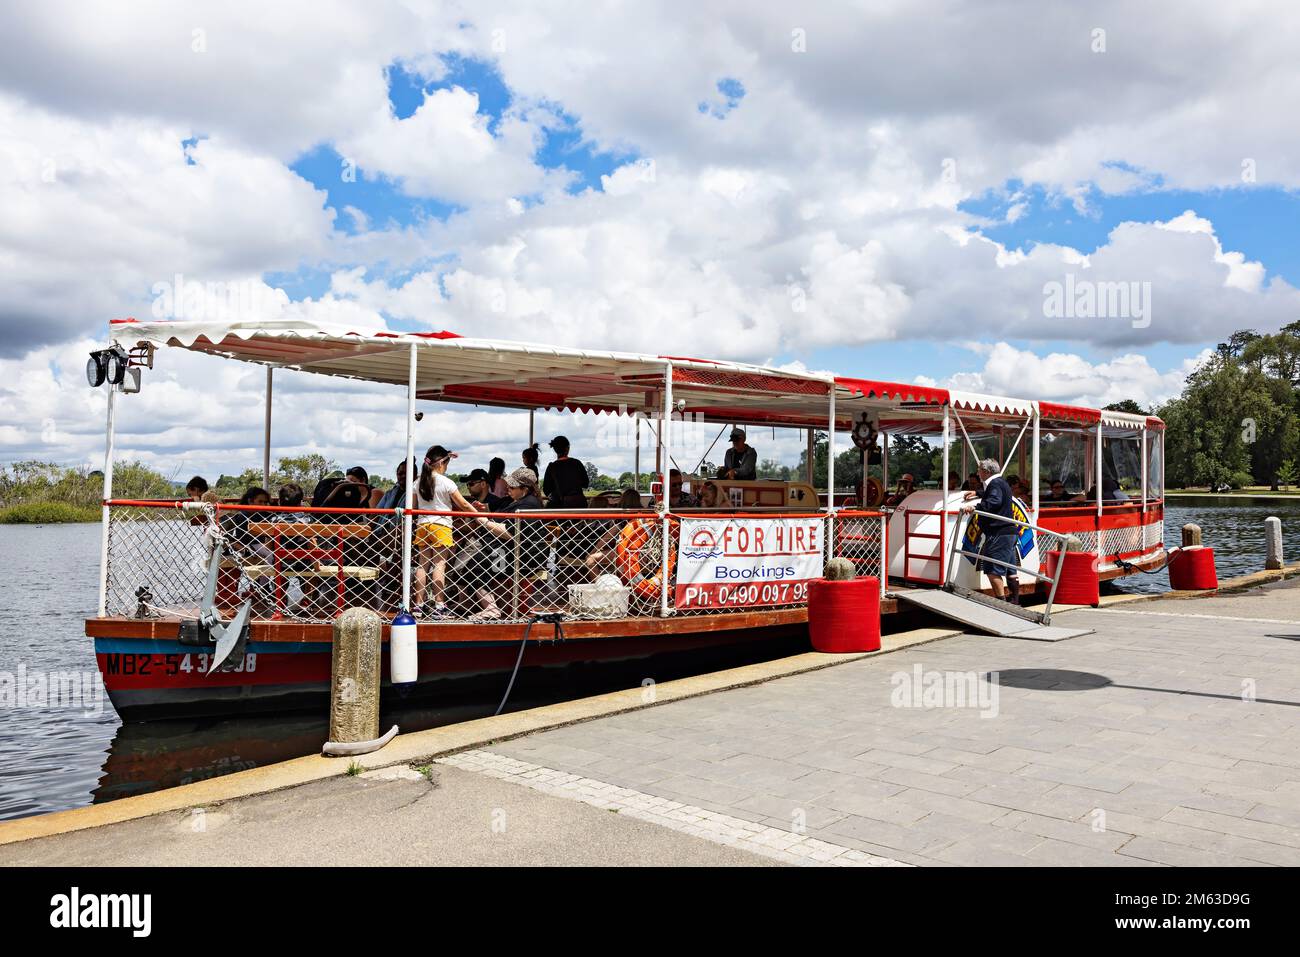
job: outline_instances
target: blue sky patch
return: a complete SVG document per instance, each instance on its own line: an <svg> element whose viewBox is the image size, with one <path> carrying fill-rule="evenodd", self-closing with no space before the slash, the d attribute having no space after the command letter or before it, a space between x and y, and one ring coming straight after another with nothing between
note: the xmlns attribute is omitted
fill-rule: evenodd
<svg viewBox="0 0 1300 957"><path fill-rule="evenodd" d="M717 92L720 96L700 101L697 108L700 113L712 116L717 119L722 119L739 105L740 101L744 98L746 91L740 80L733 78L722 78L717 82L716 87Z"/></svg>
<svg viewBox="0 0 1300 957"><path fill-rule="evenodd" d="M427 198L415 198L405 195L397 184L384 177L376 177L359 167L352 167L332 146L322 145L306 153L291 165L291 169L319 189L325 190L328 196L326 206L336 211L335 228L352 236L370 229L378 230L390 226L404 227L430 219L444 220L464 207ZM363 227L354 216L346 211L347 206L363 212L367 226Z"/></svg>
<svg viewBox="0 0 1300 957"><path fill-rule="evenodd" d="M1013 180L1002 189L989 191L959 205L963 211L1001 221L1012 206L1024 202L1023 214L1013 223L1000 222L983 230L984 234L1012 249L1027 249L1035 243L1053 243L1070 246L1088 255L1107 242L1108 234L1121 222L1169 221L1189 209L1211 222L1225 250L1242 252L1248 260L1262 262L1271 276L1279 275L1292 285L1300 286L1300 245L1295 244L1296 224L1300 222L1300 193L1266 186L1248 186L1208 191L1154 190L1118 195L1104 195L1094 188L1087 196L1088 214L1080 214L1068 198L1050 195L1040 186L1028 187Z"/></svg>

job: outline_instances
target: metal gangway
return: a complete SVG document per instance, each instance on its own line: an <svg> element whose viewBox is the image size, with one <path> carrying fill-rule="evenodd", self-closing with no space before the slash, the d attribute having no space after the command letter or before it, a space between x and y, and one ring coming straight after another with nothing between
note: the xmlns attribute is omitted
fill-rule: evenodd
<svg viewBox="0 0 1300 957"><path fill-rule="evenodd" d="M1049 551L1043 547L1048 540L1058 540L1058 551L1064 553L1067 536L1026 521L973 509L960 512L957 521L953 523L953 539L944 570L943 581L940 589L905 589L892 592L897 599L997 636L1042 641L1058 641L1092 633L1092 629L1059 627L1051 625L1051 610L1065 561L1057 561L1053 576L1045 573L1046 563L1040 558ZM1025 575L1050 583L1046 605L1041 611L1015 605L956 584L957 555L971 557L986 563L1002 566L1019 575ZM981 516L1030 529L1035 533L1040 561L1037 571L989 558L980 553L963 548L961 544L971 516Z"/></svg>

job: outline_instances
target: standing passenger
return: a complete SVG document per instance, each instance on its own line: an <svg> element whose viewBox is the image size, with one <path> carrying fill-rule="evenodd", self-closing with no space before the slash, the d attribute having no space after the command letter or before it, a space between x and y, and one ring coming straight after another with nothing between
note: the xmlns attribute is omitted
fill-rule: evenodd
<svg viewBox="0 0 1300 957"><path fill-rule="evenodd" d="M415 572L414 607L422 610L426 617L441 618L449 616L444 599L446 563L454 543L451 514L418 515L413 541L417 562ZM456 511L469 512L477 511L461 494L456 483L445 475L450 460L457 455L440 445L433 445L426 452L417 487L417 504L419 509L444 513ZM432 599L426 603L426 581Z"/></svg>
<svg viewBox="0 0 1300 957"><path fill-rule="evenodd" d="M580 460L569 457L570 441L563 435L553 438L549 444L556 453L557 460L548 465L543 480L542 487L547 499L547 506L551 508L586 508L588 504L584 491L589 485L589 477L585 466Z"/></svg>

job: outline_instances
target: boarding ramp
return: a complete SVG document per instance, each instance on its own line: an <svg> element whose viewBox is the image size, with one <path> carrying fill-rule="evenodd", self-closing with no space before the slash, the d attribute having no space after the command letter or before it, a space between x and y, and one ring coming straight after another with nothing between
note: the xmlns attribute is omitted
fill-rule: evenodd
<svg viewBox="0 0 1300 957"><path fill-rule="evenodd" d="M1063 549L1065 536L1029 523L973 509L954 522L952 545L944 572L943 586L939 589L902 589L891 593L897 599L997 636L1051 642L1092 634L1092 629L1059 627L1051 625L1051 608L1064 562L1058 562L1054 576L991 559L960 547L969 515L981 515L1033 529L1037 535L1060 540L1057 546ZM1033 578L1050 583L1047 602L1042 612L1012 604L953 584L958 555L1002 566Z"/></svg>

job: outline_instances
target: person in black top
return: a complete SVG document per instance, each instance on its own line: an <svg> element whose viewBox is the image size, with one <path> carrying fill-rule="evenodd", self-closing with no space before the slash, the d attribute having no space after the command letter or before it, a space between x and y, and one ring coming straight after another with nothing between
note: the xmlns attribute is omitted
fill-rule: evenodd
<svg viewBox="0 0 1300 957"><path fill-rule="evenodd" d="M549 556L549 533L544 522L539 519L510 520L505 522L493 521L484 516L479 519L484 528L500 540L504 549L501 562L508 569L507 574L532 574L546 567ZM501 514L543 509L543 505L538 493L535 473L525 468L518 468L505 478L511 501L500 509ZM516 568L513 542L519 540L518 563Z"/></svg>
<svg viewBox="0 0 1300 957"><path fill-rule="evenodd" d="M968 503L962 510L970 514L976 507L974 500L978 499L978 509L985 514L979 516L981 539L980 553L987 562L980 561L980 570L987 575L996 597L1019 605L1019 582L1015 567L1018 563L1016 544L1018 527L1013 523L1012 491L1008 483L1000 474L1000 467L996 460L988 459L979 462L978 477L982 483L982 492L966 492L965 499Z"/></svg>
<svg viewBox="0 0 1300 957"><path fill-rule="evenodd" d="M579 460L569 457L570 441L562 435L554 437L549 444L556 454L558 459L548 465L543 478L542 489L545 494L548 508L586 508L588 504L583 490L589 486L589 478L585 465Z"/></svg>
<svg viewBox="0 0 1300 957"><path fill-rule="evenodd" d="M494 494L490 490L490 481L488 472L480 468L476 468L470 472L465 481L469 502L481 511L499 511L512 500L508 498L503 498Z"/></svg>
<svg viewBox="0 0 1300 957"><path fill-rule="evenodd" d="M732 429L729 437L732 444L724 456L724 463L717 474L719 478L735 480L756 480L757 455L756 450L747 445L745 431L737 427Z"/></svg>

